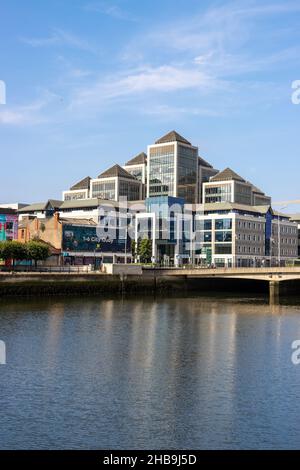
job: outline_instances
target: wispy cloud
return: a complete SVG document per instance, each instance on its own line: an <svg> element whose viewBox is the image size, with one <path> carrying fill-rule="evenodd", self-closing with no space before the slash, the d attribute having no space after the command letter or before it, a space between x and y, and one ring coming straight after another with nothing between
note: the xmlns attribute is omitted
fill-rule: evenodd
<svg viewBox="0 0 300 470"><path fill-rule="evenodd" d="M259 41L259 33L266 41L269 32L264 29L260 30L261 21L273 15L278 16L290 13L300 13L300 2L288 2L263 4L252 1L244 2L228 2L218 7L212 7L203 12L161 25L155 25L148 31L143 31L143 35L138 38L134 38L130 43L126 45L121 57L128 63L133 63L142 60L146 61L149 56L154 57L162 51L170 57L183 57L187 60L193 60L211 73L221 76L223 72L227 75L229 70L231 75L244 73L261 69L264 70L268 66L297 58L299 48L295 46L282 50L278 49L270 55L263 52L264 48L252 48L252 44Z"/></svg>
<svg viewBox="0 0 300 470"><path fill-rule="evenodd" d="M136 21L136 17L124 10L118 5L114 4L110 1L109 2L105 1L102 1L98 2L90 3L84 6L85 10L102 14L106 15L119 20L134 21Z"/></svg>
<svg viewBox="0 0 300 470"><path fill-rule="evenodd" d="M136 108L139 113L165 116L170 118L174 115L224 116L250 106L249 96L251 92L251 100L264 106L274 102L275 88L277 100L282 97L282 89L276 90L276 83L266 84L263 78L261 83L255 73L272 69L281 68L284 63L295 61L300 55L300 46L281 45L266 49L252 48L252 42L259 32L267 37L268 31L258 25L258 20L269 16L300 11L299 2L271 3L262 5L256 1L226 3L219 7L214 7L196 15L190 15L183 18L143 29L143 34L133 35L132 41L123 52L124 61L115 61L116 70L107 69L100 72L98 64L94 67L80 67L78 59L75 66L63 58L64 71L58 81L59 87L65 91L61 115L71 122L76 119L96 116L107 111L112 112L117 108L130 109ZM93 50L90 43L63 30L54 30L50 37L22 39L33 47L64 45L83 50ZM37 122L39 115L43 119L44 110L38 113L33 110L21 108L3 111L0 122L15 123ZM96 2L84 6L90 10L125 19L127 15L117 5L106 2ZM50 108L49 113L55 120L59 114L51 112ZM239 80L244 75L242 84Z"/></svg>
<svg viewBox="0 0 300 470"><path fill-rule="evenodd" d="M157 118L168 119L174 119L174 116L187 115L192 116L196 116L217 117L224 116L224 110L215 110L207 108L201 106L197 107L186 106L186 107L182 106L162 105L152 105L150 104L147 108L142 110L142 114L153 116Z"/></svg>
<svg viewBox="0 0 300 470"><path fill-rule="evenodd" d="M44 91L38 99L30 103L22 105L16 106L6 106L0 109L0 125L18 126L31 125L36 125L44 123L49 121L49 117L46 112L49 106L56 100L56 101L61 98L59 96L48 91Z"/></svg>
<svg viewBox="0 0 300 470"><path fill-rule="evenodd" d="M39 115L38 113L41 109L41 105L38 103L34 103L31 105L15 107L11 107L0 111L0 124L7 125L15 126L26 125L33 125L38 124L44 121Z"/></svg>
<svg viewBox="0 0 300 470"><path fill-rule="evenodd" d="M188 68L171 65L163 65L159 67L145 67L124 76L119 76L116 80L109 77L106 81L101 80L93 84L76 91L72 101L72 106L97 105L105 101L125 97L137 97L150 92L166 93L170 93L181 90L196 89L209 90L213 88L217 88L221 84L212 77L199 70L195 67Z"/></svg>
<svg viewBox="0 0 300 470"><path fill-rule="evenodd" d="M60 46L69 47L85 51L93 52L94 53L98 51L98 49L88 41L62 29L54 29L52 33L49 36L41 38L34 38L22 37L21 40L24 43L29 45L33 47L43 47Z"/></svg>

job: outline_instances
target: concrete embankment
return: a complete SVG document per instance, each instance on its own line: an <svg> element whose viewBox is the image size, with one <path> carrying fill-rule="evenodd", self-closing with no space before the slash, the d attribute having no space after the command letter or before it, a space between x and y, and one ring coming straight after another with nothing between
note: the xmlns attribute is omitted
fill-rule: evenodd
<svg viewBox="0 0 300 470"><path fill-rule="evenodd" d="M59 295L79 294L145 294L170 292L183 294L187 292L248 292L257 293L268 292L266 283L251 281L244 281L228 279L189 279L185 275L173 276L153 270L144 270L141 275L131 275L92 273L0 273L0 297L11 296Z"/></svg>
<svg viewBox="0 0 300 470"><path fill-rule="evenodd" d="M236 293L269 294L270 298L276 298L281 295L300 295L300 272L288 268L280 269L274 268L267 270L219 270L179 270L143 268L136 266L127 267L117 266L112 273L52 272L37 273L27 272L0 273L0 297L9 296L87 294L145 294L170 292L182 294L189 292L199 293L224 292L229 294Z"/></svg>
<svg viewBox="0 0 300 470"><path fill-rule="evenodd" d="M185 285L185 279L180 277L175 279L167 276L158 278L152 273L144 273L141 275L129 275L127 276L91 273L87 274L67 273L0 273L0 297L9 296L45 295L70 294L96 294L101 293L105 294L122 293L149 293L157 291L181 291Z"/></svg>

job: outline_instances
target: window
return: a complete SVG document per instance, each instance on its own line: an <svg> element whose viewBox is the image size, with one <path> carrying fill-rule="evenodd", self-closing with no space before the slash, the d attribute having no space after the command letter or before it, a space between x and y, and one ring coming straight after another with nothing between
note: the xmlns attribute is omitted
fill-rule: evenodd
<svg viewBox="0 0 300 470"><path fill-rule="evenodd" d="M98 198L110 200L115 200L116 198L115 180L106 180L108 181L94 182L92 184L92 198Z"/></svg>
<svg viewBox="0 0 300 470"><path fill-rule="evenodd" d="M127 180L120 180L119 185L119 196L124 196L125 198L126 196L129 201L136 201L140 199L140 184L133 181Z"/></svg>
<svg viewBox="0 0 300 470"><path fill-rule="evenodd" d="M13 226L14 226L13 222L7 222L6 225L6 230L9 231L13 230Z"/></svg>
<svg viewBox="0 0 300 470"><path fill-rule="evenodd" d="M232 193L231 184L224 184L222 185L210 186L206 187L205 192L205 201L206 203L227 202L231 202L232 197Z"/></svg>
<svg viewBox="0 0 300 470"><path fill-rule="evenodd" d="M225 267L226 265L226 260L222 258L215 258L214 261L215 266L218 267Z"/></svg>
<svg viewBox="0 0 300 470"><path fill-rule="evenodd" d="M205 230L207 231L212 230L212 220L196 220L196 230Z"/></svg>
<svg viewBox="0 0 300 470"><path fill-rule="evenodd" d="M86 199L87 197L86 191L79 191L71 192L73 191L66 193L65 192L64 199L65 201L69 201L78 200Z"/></svg>
<svg viewBox="0 0 300 470"><path fill-rule="evenodd" d="M232 228L232 219L217 219L215 222L215 229L218 230L231 230Z"/></svg>
<svg viewBox="0 0 300 470"><path fill-rule="evenodd" d="M196 192L197 175L198 167L197 154L197 150L193 148L180 145L178 147L178 160L177 183L177 196L184 198L186 202L190 202L191 203L195 202Z"/></svg>
<svg viewBox="0 0 300 470"><path fill-rule="evenodd" d="M216 244L215 247L215 254L232 254L232 248L231 244Z"/></svg>
<svg viewBox="0 0 300 470"><path fill-rule="evenodd" d="M143 181L143 165L139 165L141 166L130 168L131 167L126 167L126 171L139 180L139 181Z"/></svg>
<svg viewBox="0 0 300 470"><path fill-rule="evenodd" d="M212 240L212 233L210 232L204 232L204 242L211 242Z"/></svg>
<svg viewBox="0 0 300 470"><path fill-rule="evenodd" d="M150 149L149 170L149 190L150 196L154 196L165 195L174 196L175 178L175 166L174 145L166 145L168 146L155 147Z"/></svg>
<svg viewBox="0 0 300 470"><path fill-rule="evenodd" d="M215 241L218 242L231 242L232 240L232 232L230 231L219 231L215 232Z"/></svg>

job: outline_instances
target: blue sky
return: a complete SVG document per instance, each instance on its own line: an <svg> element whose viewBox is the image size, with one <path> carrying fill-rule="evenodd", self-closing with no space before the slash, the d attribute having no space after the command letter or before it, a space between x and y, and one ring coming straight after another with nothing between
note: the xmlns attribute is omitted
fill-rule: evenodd
<svg viewBox="0 0 300 470"><path fill-rule="evenodd" d="M115 162L122 164L168 131L175 129L199 147L199 153L220 170L229 166L267 192L276 200L300 199L299 176L300 164L299 153L300 107L291 103L292 82L300 78L300 1L275 1L125 0L50 0L0 0L0 79L6 82L8 103L0 106L0 142L1 176L0 202L31 202L62 197L60 192L87 175L94 177Z"/></svg>

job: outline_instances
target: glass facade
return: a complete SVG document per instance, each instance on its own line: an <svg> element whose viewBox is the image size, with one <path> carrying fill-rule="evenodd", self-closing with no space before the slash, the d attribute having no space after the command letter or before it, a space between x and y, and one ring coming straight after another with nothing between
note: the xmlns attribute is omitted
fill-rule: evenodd
<svg viewBox="0 0 300 470"><path fill-rule="evenodd" d="M115 200L116 198L116 181L114 180L106 180L108 181L104 181L94 182L92 184L92 198L98 198L110 200Z"/></svg>
<svg viewBox="0 0 300 470"><path fill-rule="evenodd" d="M140 181L143 182L143 169L145 165L139 165L141 166L131 167L126 167L126 171L136 178Z"/></svg>
<svg viewBox="0 0 300 470"><path fill-rule="evenodd" d="M140 184L130 180L120 180L119 183L119 197L127 197L128 202L129 201L136 201L140 199Z"/></svg>
<svg viewBox="0 0 300 470"><path fill-rule="evenodd" d="M149 170L149 197L163 195L170 196L174 196L175 184L175 145L168 145L166 146L158 146L150 149Z"/></svg>
<svg viewBox="0 0 300 470"><path fill-rule="evenodd" d="M232 232L232 218L200 219L200 220L196 218L195 222L196 238L196 245L195 247L197 255L205 255L206 263L209 264L207 260L207 247L211 250L214 255L232 255L232 243L233 239Z"/></svg>
<svg viewBox="0 0 300 470"><path fill-rule="evenodd" d="M228 219L217 219L215 222L215 229L218 230L231 230L232 228L232 219L226 218Z"/></svg>
<svg viewBox="0 0 300 470"><path fill-rule="evenodd" d="M210 186L205 188L205 203L227 202L231 202L232 198L232 189L231 184L224 184L222 185Z"/></svg>
<svg viewBox="0 0 300 470"><path fill-rule="evenodd" d="M177 196L184 198L186 203L194 203L196 199L197 171L198 171L198 150L191 147L186 147L178 144L178 171L177 192Z"/></svg>
<svg viewBox="0 0 300 470"><path fill-rule="evenodd" d="M203 220L197 220L196 218L195 224L196 230L212 230L212 221L211 219Z"/></svg>
<svg viewBox="0 0 300 470"><path fill-rule="evenodd" d="M151 213L155 213L156 219L156 236L158 240L166 240L169 242L174 242L176 238L177 226L178 215L181 215L183 210L184 204L184 200L181 198L177 198L165 196L158 196L160 197L146 198L146 204L147 212ZM184 223L182 220L182 229L183 233L187 231L187 227L184 228Z"/></svg>
<svg viewBox="0 0 300 470"><path fill-rule="evenodd" d="M72 192L66 193L64 195L64 200L67 201L80 200L85 199L87 198L87 194L86 191L82 191L74 192L70 191Z"/></svg>
<svg viewBox="0 0 300 470"><path fill-rule="evenodd" d="M252 199L252 189L250 185L241 184L236 182L235 183L235 202L242 204L249 205L251 205Z"/></svg>
<svg viewBox="0 0 300 470"><path fill-rule="evenodd" d="M215 255L226 254L232 254L232 219L230 218L215 219Z"/></svg>
<svg viewBox="0 0 300 470"><path fill-rule="evenodd" d="M230 231L216 231L215 236L215 241L218 242L231 242L232 240L232 232Z"/></svg>
<svg viewBox="0 0 300 470"><path fill-rule="evenodd" d="M232 254L232 245L230 244L216 244L215 247L215 253L216 255L225 254Z"/></svg>
<svg viewBox="0 0 300 470"><path fill-rule="evenodd" d="M203 245L204 243L207 248L208 244L212 244L212 220L210 219L205 219L200 220L196 218L195 221L195 229L196 233L195 242L195 248L196 254L201 254L202 252Z"/></svg>
<svg viewBox="0 0 300 470"><path fill-rule="evenodd" d="M143 218L139 218L137 224L137 233L138 239L151 239L153 236L153 221L151 217L145 217Z"/></svg>

